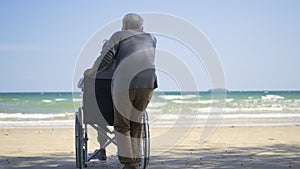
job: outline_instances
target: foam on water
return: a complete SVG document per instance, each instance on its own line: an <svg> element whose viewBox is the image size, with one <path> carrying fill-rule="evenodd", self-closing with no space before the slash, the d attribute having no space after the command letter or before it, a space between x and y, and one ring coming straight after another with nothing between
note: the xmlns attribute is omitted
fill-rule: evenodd
<svg viewBox="0 0 300 169"><path fill-rule="evenodd" d="M43 103L50 103L54 101L51 100L42 100Z"/></svg>
<svg viewBox="0 0 300 169"><path fill-rule="evenodd" d="M0 113L0 120L15 119L33 119L39 120L46 119L64 119L62 118L69 119L71 116L72 118L74 117L74 113L67 113L51 114L32 114L16 113L11 114L5 113Z"/></svg>
<svg viewBox="0 0 300 169"><path fill-rule="evenodd" d="M288 112L295 112L300 111L300 108L291 108L273 107L268 107L250 108L226 108L228 107L220 108L209 107L199 108L191 108L193 107L189 108L191 111L203 113L212 112L225 112L236 113L253 112L255 115L255 112L283 112L281 111Z"/></svg>
<svg viewBox="0 0 300 169"><path fill-rule="evenodd" d="M38 121L30 121L26 120L28 121L0 121L0 126L6 128L50 128L48 127L55 128L73 128L74 126L74 120L56 120Z"/></svg>
<svg viewBox="0 0 300 169"><path fill-rule="evenodd" d="M82 102L83 99L81 98L73 98L73 100L72 98L73 102Z"/></svg>
<svg viewBox="0 0 300 169"><path fill-rule="evenodd" d="M284 99L284 97L277 95L268 95L260 97L264 100L273 100L280 99Z"/></svg>
<svg viewBox="0 0 300 169"><path fill-rule="evenodd" d="M61 98L57 98L53 100L60 102L58 101L66 101L68 99Z"/></svg>
<svg viewBox="0 0 300 169"><path fill-rule="evenodd" d="M167 100L182 99L189 99L197 97L197 95L160 95L159 97Z"/></svg>
<svg viewBox="0 0 300 169"><path fill-rule="evenodd" d="M148 107L153 108L162 107L166 105L166 103L162 102L150 102L148 106Z"/></svg>
<svg viewBox="0 0 300 169"><path fill-rule="evenodd" d="M208 104L217 103L220 101L216 100L193 100L195 101L191 100L172 100L171 102L175 103L186 104Z"/></svg>

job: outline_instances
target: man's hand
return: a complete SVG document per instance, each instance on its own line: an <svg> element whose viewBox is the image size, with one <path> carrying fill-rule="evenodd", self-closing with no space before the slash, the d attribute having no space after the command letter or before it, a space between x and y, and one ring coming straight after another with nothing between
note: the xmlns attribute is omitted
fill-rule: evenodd
<svg viewBox="0 0 300 169"><path fill-rule="evenodd" d="M96 72L92 69L88 69L84 72L84 76L93 77L94 77Z"/></svg>

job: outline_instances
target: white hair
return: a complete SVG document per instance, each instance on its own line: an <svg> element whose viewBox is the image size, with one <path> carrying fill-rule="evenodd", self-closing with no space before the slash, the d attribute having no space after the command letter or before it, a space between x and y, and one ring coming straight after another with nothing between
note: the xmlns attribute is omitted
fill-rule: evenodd
<svg viewBox="0 0 300 169"><path fill-rule="evenodd" d="M126 14L123 18L123 29L132 30L143 30L143 23L144 19L139 15L135 13L130 13Z"/></svg>

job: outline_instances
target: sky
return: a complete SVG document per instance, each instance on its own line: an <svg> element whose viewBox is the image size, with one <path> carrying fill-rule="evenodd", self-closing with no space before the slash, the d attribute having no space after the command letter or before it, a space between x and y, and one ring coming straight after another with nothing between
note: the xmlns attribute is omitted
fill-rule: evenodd
<svg viewBox="0 0 300 169"><path fill-rule="evenodd" d="M95 33L110 23L120 19L128 12L145 13L153 12L167 14L181 18L190 23L205 35L217 52L224 73L226 88L230 90L260 90L300 90L299 66L300 62L300 1L296 0L209 0L173 1L169 0L161 1L157 0L149 1L103 1L91 0L87 1L55 0L47 0L43 1L35 0L1 0L0 5L0 76L1 80L0 87L0 92L53 92L72 91L77 79L74 79L74 74L80 53L87 42ZM181 51L172 51L180 60L184 60L188 67L190 66L200 90L208 90L212 86L204 64L199 61L199 72L194 68L198 66L193 64L191 54L185 54L183 47ZM159 73L159 90L176 90L167 74ZM163 50L170 50L179 45L163 37L158 37L158 46ZM171 60L164 64L173 64ZM109 37L103 37L99 42Z"/></svg>

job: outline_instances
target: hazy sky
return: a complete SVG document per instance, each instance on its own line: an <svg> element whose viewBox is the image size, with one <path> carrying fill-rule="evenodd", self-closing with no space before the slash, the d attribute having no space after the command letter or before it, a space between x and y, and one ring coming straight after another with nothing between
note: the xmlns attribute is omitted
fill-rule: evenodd
<svg viewBox="0 0 300 169"><path fill-rule="evenodd" d="M164 13L179 17L191 23L205 35L216 49L225 74L226 86L229 90L300 90L300 46L300 0L214 0L174 1L170 0L160 1L156 0L152 1L107 1L91 0L87 1L55 0L42 1L36 0L1 0L0 5L0 75L1 79L0 92L25 91L72 91L74 69L81 50L89 38L97 31L109 23L122 17L129 12L145 13L150 12ZM168 90L168 77L160 76L160 90ZM202 83L200 78L196 78L200 90L206 90L210 88L209 83L204 79ZM162 39L158 44L162 48L167 45L168 41ZM180 59L189 61L189 56L180 56ZM103 39L109 37L104 37L98 40L100 44ZM200 73L195 76L208 76ZM172 64L171 60L168 64Z"/></svg>

